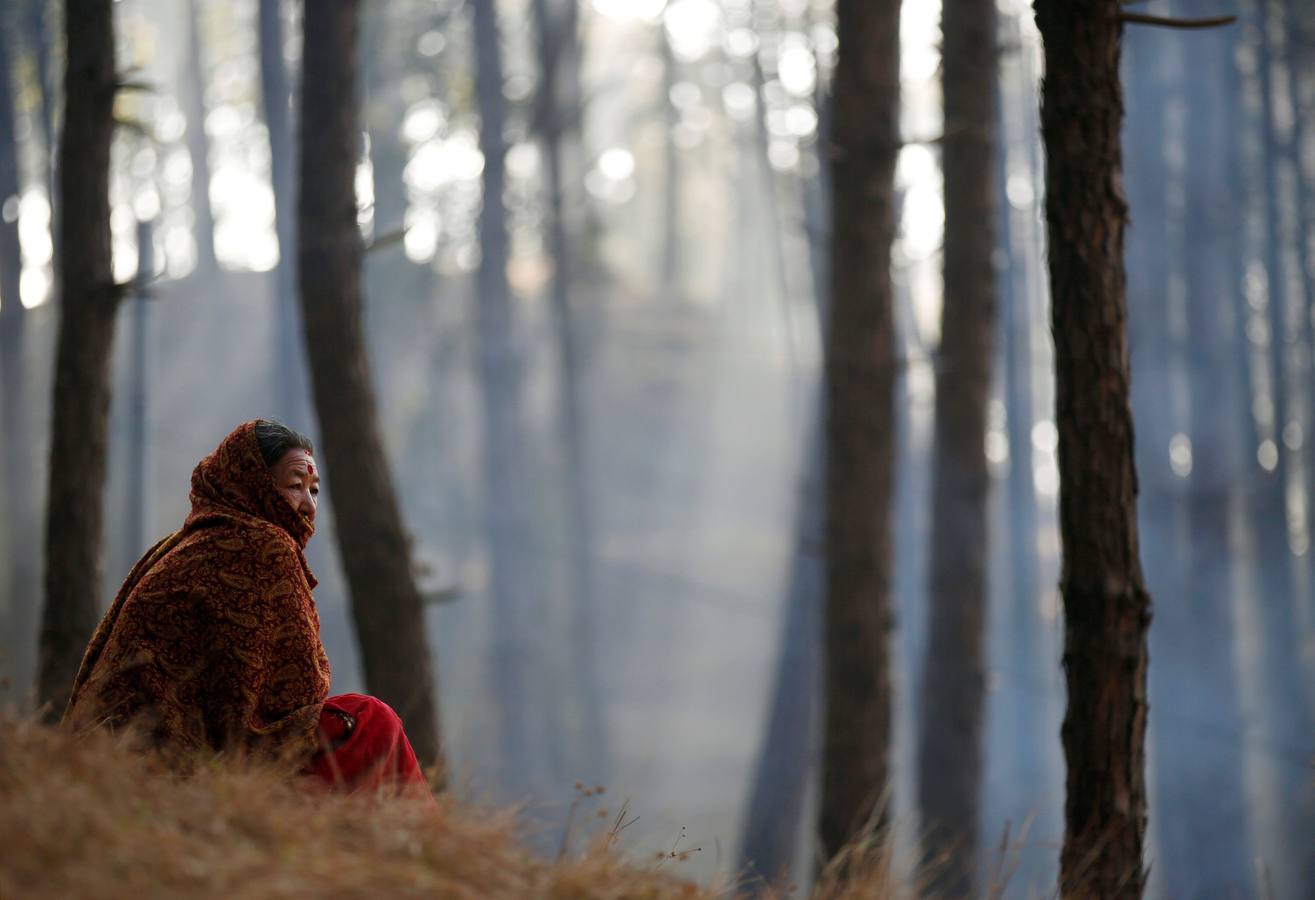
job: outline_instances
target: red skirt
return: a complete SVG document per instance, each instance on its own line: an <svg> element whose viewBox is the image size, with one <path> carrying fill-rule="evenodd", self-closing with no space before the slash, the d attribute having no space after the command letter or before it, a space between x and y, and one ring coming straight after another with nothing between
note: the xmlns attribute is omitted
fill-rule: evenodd
<svg viewBox="0 0 1315 900"><path fill-rule="evenodd" d="M419 793L421 788L429 796L427 781L398 716L389 706L376 698L359 694L344 694L327 698L320 720L321 750L311 759L310 774L331 786L334 790L348 792Z"/></svg>

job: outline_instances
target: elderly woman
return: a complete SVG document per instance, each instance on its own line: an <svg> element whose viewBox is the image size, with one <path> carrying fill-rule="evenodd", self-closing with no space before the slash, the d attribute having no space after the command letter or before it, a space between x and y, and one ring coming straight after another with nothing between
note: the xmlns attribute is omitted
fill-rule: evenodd
<svg viewBox="0 0 1315 900"><path fill-rule="evenodd" d="M94 634L79 670L64 721L75 729L101 725L138 730L152 746L183 767L199 753L224 752L271 760L290 760L307 773L341 789L399 789L426 783L397 715L375 698L352 694L329 697L330 667L319 636L319 619L311 593L316 583L303 551L313 533L320 478L310 440L281 424L261 419L240 426L194 468L191 484L191 510L181 529L160 541L135 565Z"/></svg>

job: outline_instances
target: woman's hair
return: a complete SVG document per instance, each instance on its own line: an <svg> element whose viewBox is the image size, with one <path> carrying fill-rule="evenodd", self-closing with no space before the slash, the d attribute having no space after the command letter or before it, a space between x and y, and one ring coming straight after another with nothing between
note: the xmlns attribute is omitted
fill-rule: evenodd
<svg viewBox="0 0 1315 900"><path fill-rule="evenodd" d="M290 449L302 449L313 455L314 447L310 439L304 435L276 421L265 419L257 419L255 427L255 434L261 454L267 466L274 466Z"/></svg>

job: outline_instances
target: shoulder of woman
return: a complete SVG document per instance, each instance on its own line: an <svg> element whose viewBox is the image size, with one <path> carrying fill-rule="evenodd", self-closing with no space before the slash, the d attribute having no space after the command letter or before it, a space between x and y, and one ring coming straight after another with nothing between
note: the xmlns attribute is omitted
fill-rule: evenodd
<svg viewBox="0 0 1315 900"><path fill-rule="evenodd" d="M217 523L188 534L169 562L170 576L222 576L225 581L240 581L246 584L268 583L286 580L300 583L304 570L301 549L285 530L272 524L252 519Z"/></svg>

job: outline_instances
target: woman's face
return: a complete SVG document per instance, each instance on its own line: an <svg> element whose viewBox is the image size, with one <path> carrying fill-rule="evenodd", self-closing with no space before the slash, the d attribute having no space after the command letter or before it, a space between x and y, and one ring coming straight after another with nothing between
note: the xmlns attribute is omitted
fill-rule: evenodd
<svg viewBox="0 0 1315 900"><path fill-rule="evenodd" d="M319 490L319 477L318 470L310 453L303 449L295 448L287 451L271 468L271 474L278 489L293 507L313 523L315 516Z"/></svg>

